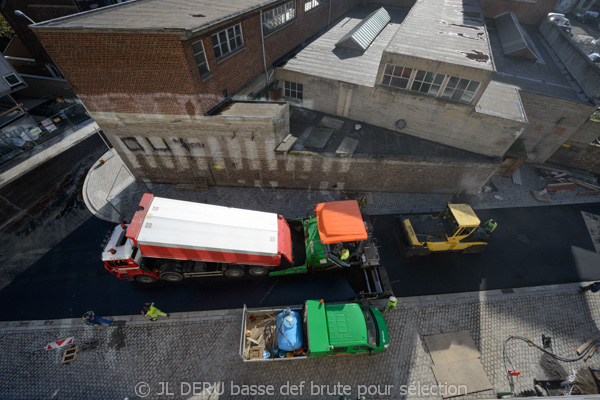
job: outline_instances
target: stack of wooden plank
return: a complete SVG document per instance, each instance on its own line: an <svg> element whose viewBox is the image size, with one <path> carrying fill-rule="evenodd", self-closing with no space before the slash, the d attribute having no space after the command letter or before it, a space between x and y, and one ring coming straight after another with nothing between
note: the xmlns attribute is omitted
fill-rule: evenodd
<svg viewBox="0 0 600 400"><path fill-rule="evenodd" d="M244 356L245 359L262 359L265 349L272 353L273 344L275 339L275 328L276 320L274 316L267 313L268 314L254 315L247 321L246 332L246 348Z"/></svg>

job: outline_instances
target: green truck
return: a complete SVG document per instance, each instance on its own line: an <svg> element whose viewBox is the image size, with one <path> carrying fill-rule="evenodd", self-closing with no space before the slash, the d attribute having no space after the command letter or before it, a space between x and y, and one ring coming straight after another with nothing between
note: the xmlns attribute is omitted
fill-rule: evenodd
<svg viewBox="0 0 600 400"><path fill-rule="evenodd" d="M244 305L239 353L244 362L290 360L356 354L372 354L384 352L389 347L389 333L382 312L370 306L362 306L356 303L340 304L324 304L323 300L307 300L303 307L284 307L248 310Z"/></svg>

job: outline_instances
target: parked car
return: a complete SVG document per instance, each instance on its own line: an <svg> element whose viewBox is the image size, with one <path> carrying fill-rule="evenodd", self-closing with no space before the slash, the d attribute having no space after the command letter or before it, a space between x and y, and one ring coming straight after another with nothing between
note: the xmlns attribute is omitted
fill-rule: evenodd
<svg viewBox="0 0 600 400"><path fill-rule="evenodd" d="M592 24L597 20L600 14L599 12L591 11L587 11L583 14L581 14L581 16L580 20L585 23Z"/></svg>
<svg viewBox="0 0 600 400"><path fill-rule="evenodd" d="M549 20L554 23L564 31L569 34L570 34L571 30L571 26L570 19L566 18L564 14L556 13L549 13L548 16Z"/></svg>

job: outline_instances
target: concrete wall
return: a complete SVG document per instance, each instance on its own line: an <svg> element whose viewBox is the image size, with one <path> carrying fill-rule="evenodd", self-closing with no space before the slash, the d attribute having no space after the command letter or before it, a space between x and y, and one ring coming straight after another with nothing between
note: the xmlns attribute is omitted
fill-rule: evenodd
<svg viewBox="0 0 600 400"><path fill-rule="evenodd" d="M520 138L524 140L525 145L528 155L528 161L538 163L544 162L556 152L565 141L569 140L572 136L577 135L580 128L594 111L594 107L589 104L565 100L522 91L520 94L529 122Z"/></svg>
<svg viewBox="0 0 600 400"><path fill-rule="evenodd" d="M600 145L591 143L600 135L600 122L590 119L583 124L579 130L550 157L548 161L554 164L565 166L591 172L596 174L600 174Z"/></svg>
<svg viewBox="0 0 600 400"><path fill-rule="evenodd" d="M192 117L127 114L92 113L94 117L116 148L121 157L137 179L171 183L193 183L200 178L205 178L209 185L249 187L356 190L429 193L455 193L464 188L474 193L486 182L500 164L500 160L474 163L443 159L430 159L426 161L403 159L348 158L326 157L314 153L282 154L274 151L289 130L289 112L287 105L276 118L251 118L218 116L210 117L198 116Z"/></svg>
<svg viewBox="0 0 600 400"><path fill-rule="evenodd" d="M567 34L546 18L544 18L539 26L539 30L543 36L549 43L569 72L581 87L590 100L595 98L600 103L600 67L592 62L582 50L574 44L569 35Z"/></svg>
<svg viewBox="0 0 600 400"><path fill-rule="evenodd" d="M304 85L304 94L303 107L364 122L387 129L397 130L396 121L403 118L406 122L406 127L401 132L425 139L481 154L501 157L514 142L516 133L525 127L525 123L492 116L476 112L473 106L451 102L430 96L413 93L408 91L379 86L372 88L309 76L286 70L276 69L276 79L293 81Z"/></svg>

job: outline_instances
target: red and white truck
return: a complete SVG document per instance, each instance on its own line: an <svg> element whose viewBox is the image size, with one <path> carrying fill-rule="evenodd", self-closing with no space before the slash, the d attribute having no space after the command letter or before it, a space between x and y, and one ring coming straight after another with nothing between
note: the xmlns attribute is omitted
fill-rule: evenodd
<svg viewBox="0 0 600 400"><path fill-rule="evenodd" d="M317 204L316 216L287 220L277 214L155 197L151 194L143 194L138 210L129 224L125 223L115 227L107 238L102 257L106 269L122 280L133 280L143 283L153 283L159 280L174 282L191 277L217 276L240 277L247 272L254 276L296 274L318 269L355 268L360 270L361 279L365 278L364 295L385 293L379 268L379 255L372 241L368 225L363 219L357 201L341 201ZM342 261L338 256L341 245L350 250L351 257Z"/></svg>

